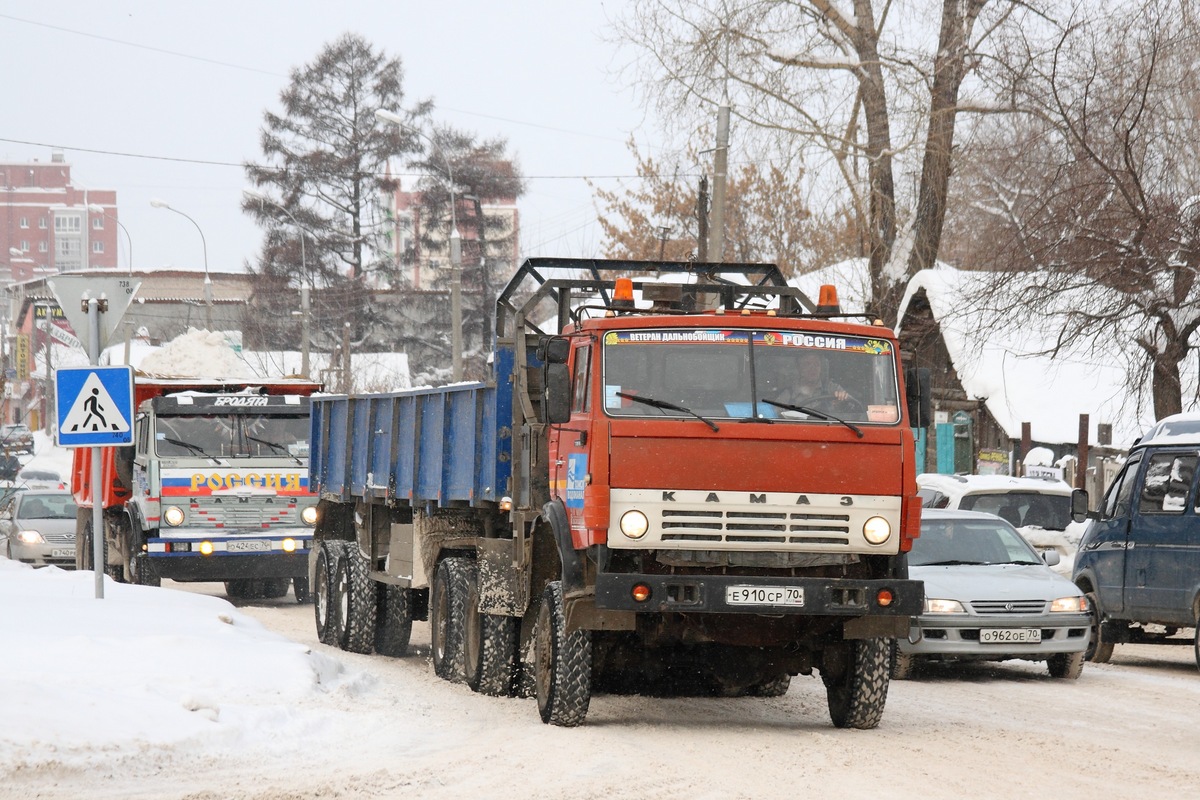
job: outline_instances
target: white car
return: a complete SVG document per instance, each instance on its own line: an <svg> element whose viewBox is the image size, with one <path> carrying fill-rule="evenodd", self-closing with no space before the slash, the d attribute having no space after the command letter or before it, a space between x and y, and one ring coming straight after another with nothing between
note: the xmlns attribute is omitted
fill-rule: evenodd
<svg viewBox="0 0 1200 800"><path fill-rule="evenodd" d="M924 508L971 510L995 514L1012 524L1037 551L1055 550L1060 556L1053 569L1060 574L1070 577L1076 552L1086 524L1072 519L1073 504L1086 510L1086 491L1073 488L1062 480L994 475L948 475L925 473L916 477Z"/></svg>

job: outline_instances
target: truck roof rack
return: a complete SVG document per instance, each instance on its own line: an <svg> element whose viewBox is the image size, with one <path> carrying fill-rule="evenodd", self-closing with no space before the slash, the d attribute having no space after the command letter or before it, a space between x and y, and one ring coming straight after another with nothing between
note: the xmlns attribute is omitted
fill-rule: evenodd
<svg viewBox="0 0 1200 800"><path fill-rule="evenodd" d="M700 300L714 299L728 310L742 310L758 302L763 307L773 301L778 303L777 314L788 316L817 313L816 306L802 290L788 285L777 265L762 263L710 263L537 257L526 259L497 298L496 329L497 341L515 339L518 328L545 335L531 317L546 300L552 301L557 309L556 318L559 330L571 319L574 311L589 301L589 307L634 312L638 310L614 305L612 293L618 278L631 277L635 289L658 284L654 278L664 275L687 276L689 281L674 280L669 283L679 287L684 311L701 308Z"/></svg>

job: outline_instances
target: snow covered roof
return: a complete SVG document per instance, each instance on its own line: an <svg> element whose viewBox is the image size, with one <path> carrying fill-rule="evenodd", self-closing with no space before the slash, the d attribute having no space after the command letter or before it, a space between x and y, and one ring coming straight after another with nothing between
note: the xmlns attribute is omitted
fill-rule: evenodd
<svg viewBox="0 0 1200 800"><path fill-rule="evenodd" d="M1054 349L1056 331L1050 319L1046 326L997 324L997 313L982 309L970 299L979 297L991 275L939 265L937 269L921 271L908 284L897 319L903 320L913 297L923 290L967 397L984 400L988 411L1011 438L1020 439L1023 422L1029 422L1034 441L1065 444L1078 441L1079 414L1089 414L1091 444L1097 444L1096 426L1101 423L1112 424L1114 445L1129 446L1154 420L1152 409L1139 408L1129 389L1126 365L1133 360L1133 352L1093 353L1063 348L1054 357L1042 354Z"/></svg>

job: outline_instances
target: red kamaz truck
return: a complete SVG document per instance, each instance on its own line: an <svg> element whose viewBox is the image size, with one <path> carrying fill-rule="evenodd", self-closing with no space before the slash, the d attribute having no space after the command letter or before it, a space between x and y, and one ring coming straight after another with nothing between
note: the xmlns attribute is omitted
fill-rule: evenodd
<svg viewBox="0 0 1200 800"><path fill-rule="evenodd" d="M105 572L115 580L156 586L163 577L181 581L221 581L232 598L282 597L294 581L297 601L308 600L307 558L316 516L316 497L308 488L309 397L321 385L302 379L243 380L153 377L136 373L134 383L134 445L102 448ZM81 569L93 568L91 448L76 448L73 459L72 489L78 506L76 564Z"/></svg>
<svg viewBox="0 0 1200 800"><path fill-rule="evenodd" d="M701 693L779 695L794 675L820 672L835 726L868 729L879 723L887 694L892 638L906 635L923 602L922 583L907 579L906 554L920 529L911 420L928 403L904 380L893 331L814 305L771 265L529 259L499 296L491 374L487 381L385 394L314 397L310 483L320 496L313 566L316 623L321 640L354 651L401 655L407 648L413 619L429 618L435 673L490 695L534 694L543 721L568 727L583 722L593 691L693 691ZM819 370L801 378L801 360L819 356ZM824 388L799 397L804 382Z"/></svg>

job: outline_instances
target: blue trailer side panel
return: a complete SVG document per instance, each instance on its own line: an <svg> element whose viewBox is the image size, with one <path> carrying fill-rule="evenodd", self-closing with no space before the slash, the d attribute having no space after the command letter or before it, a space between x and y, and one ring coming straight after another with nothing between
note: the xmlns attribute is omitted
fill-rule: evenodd
<svg viewBox="0 0 1200 800"><path fill-rule="evenodd" d="M321 493L338 495L344 500L356 497L393 497L401 503L474 506L498 500L504 493L498 473L509 461L498 452L498 447L507 448L511 437L502 434L499 419L512 419L498 414L496 387L475 383L442 388L363 396L320 396L313 398L313 433L310 456L310 479Z"/></svg>

